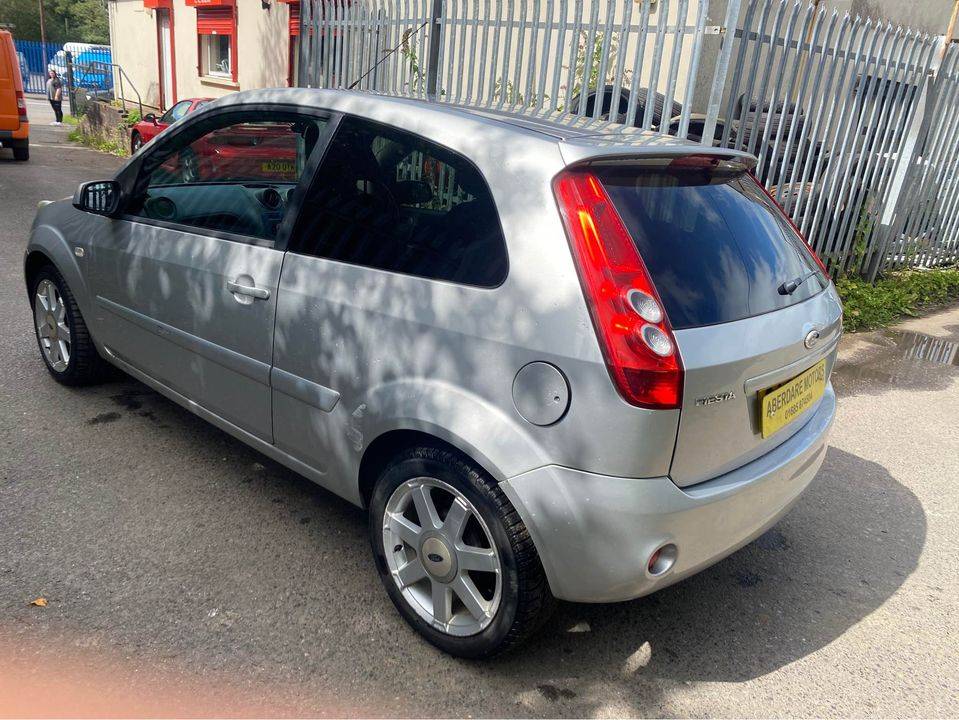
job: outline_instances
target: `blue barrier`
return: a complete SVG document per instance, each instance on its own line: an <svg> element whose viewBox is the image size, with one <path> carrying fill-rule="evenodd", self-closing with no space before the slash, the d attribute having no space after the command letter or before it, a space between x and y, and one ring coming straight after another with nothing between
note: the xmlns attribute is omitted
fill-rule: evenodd
<svg viewBox="0 0 959 720"><path fill-rule="evenodd" d="M73 83L75 87L96 91L101 94L109 94L113 88L113 75L109 66L112 61L111 53L109 47L78 43L55 44L36 41L15 40L15 46L26 93L45 94L48 69L52 68L59 73L64 83L64 94L66 94L67 52L71 53L74 70Z"/></svg>

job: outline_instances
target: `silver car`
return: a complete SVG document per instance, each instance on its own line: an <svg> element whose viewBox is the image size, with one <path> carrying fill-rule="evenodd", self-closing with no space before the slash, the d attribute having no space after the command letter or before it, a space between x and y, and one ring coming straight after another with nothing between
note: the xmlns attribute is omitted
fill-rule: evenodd
<svg viewBox="0 0 959 720"><path fill-rule="evenodd" d="M751 157L610 124L560 124L539 118L342 91L291 89L236 93L192 114L135 155L113 179L83 184L72 199L43 206L34 222L24 269L42 358L54 379L69 386L99 380L110 363L234 436L367 511L374 560L389 596L413 629L448 653L486 657L521 643L545 620L555 598L580 602L622 601L651 593L714 563L763 533L787 511L813 479L823 460L836 402L829 380L841 331L841 305L824 267L750 173Z"/></svg>

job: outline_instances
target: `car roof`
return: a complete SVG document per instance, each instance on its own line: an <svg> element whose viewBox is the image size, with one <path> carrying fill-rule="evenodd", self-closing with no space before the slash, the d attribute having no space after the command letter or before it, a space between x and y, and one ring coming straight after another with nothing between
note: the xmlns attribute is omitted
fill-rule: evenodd
<svg viewBox="0 0 959 720"><path fill-rule="evenodd" d="M204 111L235 104L268 103L314 107L350 113L402 127L398 122L398 116L409 122L414 120L441 125L453 119L478 126L471 131L481 132L484 126L507 130L521 139L558 145L566 164L570 164L599 157L645 155L649 156L699 154L749 158L748 153L705 146L695 142L608 121L565 115L551 115L543 111L483 108L361 91L299 88L279 88L239 92L223 97L204 107Z"/></svg>

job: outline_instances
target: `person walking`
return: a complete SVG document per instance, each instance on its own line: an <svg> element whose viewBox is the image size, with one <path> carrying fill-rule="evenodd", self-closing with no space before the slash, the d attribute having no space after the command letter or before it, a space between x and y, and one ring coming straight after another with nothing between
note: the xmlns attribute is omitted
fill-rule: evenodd
<svg viewBox="0 0 959 720"><path fill-rule="evenodd" d="M62 82L59 77L58 73L54 70L50 68L48 79L46 83L46 90L48 99L53 109L55 116L55 120L51 125L62 125L63 116L62 107L62 97L63 93Z"/></svg>

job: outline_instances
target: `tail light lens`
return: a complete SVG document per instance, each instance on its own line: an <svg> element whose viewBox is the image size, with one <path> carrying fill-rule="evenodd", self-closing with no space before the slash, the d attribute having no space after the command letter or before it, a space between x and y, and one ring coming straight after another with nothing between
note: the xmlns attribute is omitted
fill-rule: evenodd
<svg viewBox="0 0 959 720"><path fill-rule="evenodd" d="M789 215L782 206L765 187L759 179L752 175L753 180L788 222L795 233L803 243L812 258L821 270L828 282L830 275L825 265L818 255L813 249Z"/></svg>
<svg viewBox="0 0 959 720"><path fill-rule="evenodd" d="M660 298L633 241L608 195L596 175L583 171L565 171L554 180L553 187L573 252L584 293L610 376L622 397L635 406L654 409L679 408L682 399L683 371L676 343Z"/></svg>
<svg viewBox="0 0 959 720"><path fill-rule="evenodd" d="M24 96L22 91L15 91L15 95L18 112L18 116L24 121L27 117L27 111Z"/></svg>

